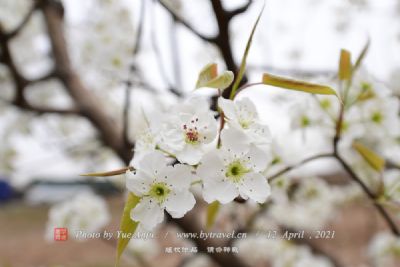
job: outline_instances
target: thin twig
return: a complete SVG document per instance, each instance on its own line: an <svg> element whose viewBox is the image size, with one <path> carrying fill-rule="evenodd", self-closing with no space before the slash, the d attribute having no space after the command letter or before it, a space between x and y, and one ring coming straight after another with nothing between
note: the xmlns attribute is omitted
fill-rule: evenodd
<svg viewBox="0 0 400 267"><path fill-rule="evenodd" d="M353 181L360 185L360 186L368 197L372 202L375 207L380 214L387 223L391 230L396 236L400 236L400 232L396 224L392 219L383 206L376 201L377 200L377 196L370 190L352 169L337 153L335 157L350 176L351 177Z"/></svg>
<svg viewBox="0 0 400 267"><path fill-rule="evenodd" d="M313 156L309 158L307 158L296 164L285 168L273 175L267 178L268 181L271 181L290 171L303 165L305 165L304 164L317 159L326 158L332 158L334 155L331 153L324 153L326 154L321 154Z"/></svg>
<svg viewBox="0 0 400 267"><path fill-rule="evenodd" d="M38 4L35 0L35 2L24 17L22 21L12 30L6 33L0 34L0 38L2 41L6 41L11 39L18 35L21 31L27 24L36 10L38 6Z"/></svg>
<svg viewBox="0 0 400 267"><path fill-rule="evenodd" d="M170 14L174 19L187 28L191 32L197 36L201 39L208 42L214 43L215 41L215 37L209 37L204 35L198 31L193 27L177 14L176 13L170 6L163 1L162 0L158 0L158 1Z"/></svg>
<svg viewBox="0 0 400 267"><path fill-rule="evenodd" d="M228 19L230 20L234 17L247 11L250 6L251 5L253 1L252 0L248 0L245 4L240 7L237 8L231 11L228 11Z"/></svg>

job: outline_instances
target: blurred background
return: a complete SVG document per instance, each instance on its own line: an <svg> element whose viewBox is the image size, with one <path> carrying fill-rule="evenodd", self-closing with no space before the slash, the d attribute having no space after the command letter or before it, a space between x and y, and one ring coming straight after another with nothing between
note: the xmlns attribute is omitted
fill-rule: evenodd
<svg viewBox="0 0 400 267"><path fill-rule="evenodd" d="M185 1L181 0L35 0L0 0L0 267L51 266L97 267L114 266L115 244L101 240L50 242L48 236L56 216L48 210L72 209L87 201L104 215L93 229L117 230L124 203L124 178L120 176L109 178L81 178L80 173L118 169L129 163L134 142L146 125L143 113L157 109L163 109L192 93L199 72L203 66L216 61L221 69L237 71L249 34L264 1L216 0ZM370 48L362 65L373 80L400 96L400 0L266 0L265 9L257 29L249 56L246 76L247 82L259 82L263 72L320 81L336 75L340 48L346 48L356 56L370 39ZM333 197L325 202L318 200L319 206L308 206L313 212L278 208L259 222L254 221L256 230L280 229L280 222L290 229L300 230L308 225L337 232L335 238L285 244L249 237L246 241L234 243L240 250L238 257L249 266L386 266L376 259L375 254L389 244L399 249L390 254L399 256L400 242L389 236L375 236L387 226L368 202L358 195L358 189L347 183L347 179L335 162L326 160L299 170L302 175L324 177L324 185L316 181L304 186L316 187ZM132 245L122 266L218 266L218 260L205 254L165 254L165 246L194 246L191 240L177 240L171 237L166 240L154 240ZM243 93L255 102L261 119L269 125L273 136L279 136L290 129L291 116L283 101L294 102L302 98L296 94L287 96L280 90L261 86ZM222 208L214 230L227 230L240 227L242 218L251 216L246 205L235 203ZM299 137L290 154L303 156L324 146L319 139L305 140ZM169 221L156 230L161 233L182 231L182 227ZM204 203L200 203L194 212L204 220ZM296 247L291 254L281 252L283 247ZM204 89L200 94L212 98L212 90ZM78 198L75 204L62 205L66 201ZM398 267L398 258L386 262ZM269 260L277 255L288 261ZM301 215L281 219L292 212ZM400 154L400 146L396 146L396 154Z"/></svg>

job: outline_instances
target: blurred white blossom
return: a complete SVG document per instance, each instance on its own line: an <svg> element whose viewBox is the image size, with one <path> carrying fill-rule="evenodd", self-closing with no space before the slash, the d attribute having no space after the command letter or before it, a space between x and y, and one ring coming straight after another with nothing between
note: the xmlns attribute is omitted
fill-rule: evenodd
<svg viewBox="0 0 400 267"><path fill-rule="evenodd" d="M58 228L63 227L68 228L69 236L83 241L85 240L84 236L77 234L78 230L89 234L97 232L107 225L111 219L106 202L100 197L91 193L84 192L77 195L73 198L64 202L59 203L52 206L49 212L49 216L46 228L46 239L50 241L54 240L54 228Z"/></svg>

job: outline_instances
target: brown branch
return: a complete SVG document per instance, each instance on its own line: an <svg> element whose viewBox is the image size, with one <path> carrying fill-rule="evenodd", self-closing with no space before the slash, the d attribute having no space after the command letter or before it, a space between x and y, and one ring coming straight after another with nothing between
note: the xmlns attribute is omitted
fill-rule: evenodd
<svg viewBox="0 0 400 267"><path fill-rule="evenodd" d="M345 111L346 97L341 104L339 113L338 118L336 124L336 130L335 135L333 139L333 144L334 156L342 166L349 175L353 181L357 183L362 189L367 196L372 202L374 206L381 215L388 225L393 233L398 236L400 236L400 232L395 223L385 209L381 204L377 202L378 195L375 195L361 179L345 161L340 155L338 146L341 138L342 126Z"/></svg>
<svg viewBox="0 0 400 267"><path fill-rule="evenodd" d="M38 7L38 2L35 1L35 2L32 6L19 24L12 30L8 32L3 32L5 33L0 34L0 39L3 43L3 41L7 41L13 38L18 35L21 31L27 24ZM1 24L0 26L1 28Z"/></svg>
<svg viewBox="0 0 400 267"><path fill-rule="evenodd" d="M209 37L204 35L198 31L182 18L167 4L162 0L157 1L167 10L174 19L175 20L184 26L191 32L197 36L204 41L214 43L215 41L215 37Z"/></svg>
<svg viewBox="0 0 400 267"><path fill-rule="evenodd" d="M132 145L129 139L129 112L131 105L131 96L132 84L129 80L126 84L125 91L124 99L123 112L123 139L126 146L131 147Z"/></svg>
<svg viewBox="0 0 400 267"><path fill-rule="evenodd" d="M10 103L24 110L32 112L38 114L38 115L49 114L70 115L80 115L80 111L76 108L64 109L60 109L56 108L39 106L33 105L27 102L23 103L16 103L12 102Z"/></svg>
<svg viewBox="0 0 400 267"><path fill-rule="evenodd" d="M122 136L122 127L116 124L109 114L105 112L95 94L88 89L82 82L72 66L69 56L66 42L64 36L62 5L58 2L48 0L43 2L40 6L44 16L48 33L52 48L52 51L55 63L55 68L57 75L76 104L81 111L82 115L88 118L99 131L104 142L107 145L115 151L126 164L129 162L132 156L131 148L125 146Z"/></svg>
<svg viewBox="0 0 400 267"><path fill-rule="evenodd" d="M351 177L353 181L360 185L364 192L371 201L377 210L381 215L388 225L393 233L397 236L400 236L400 232L396 224L382 205L377 202L377 197L364 183L352 169L338 154L335 154L335 157L350 176Z"/></svg>
<svg viewBox="0 0 400 267"><path fill-rule="evenodd" d="M43 82L54 78L57 78L57 74L55 70L53 70L41 76L37 77L36 78L27 80L27 82L31 85L37 83Z"/></svg>
<svg viewBox="0 0 400 267"><path fill-rule="evenodd" d="M253 1L252 0L248 0L244 5L235 9L231 11L226 12L228 13L228 19L230 20L237 15L241 14L247 11L250 6L251 5Z"/></svg>
<svg viewBox="0 0 400 267"><path fill-rule="evenodd" d="M317 155L307 158L296 164L291 166L288 166L280 171L274 174L267 178L268 181L271 181L290 171L303 165L307 163L317 159L334 157L335 156L331 153L327 153L325 154L321 154Z"/></svg>

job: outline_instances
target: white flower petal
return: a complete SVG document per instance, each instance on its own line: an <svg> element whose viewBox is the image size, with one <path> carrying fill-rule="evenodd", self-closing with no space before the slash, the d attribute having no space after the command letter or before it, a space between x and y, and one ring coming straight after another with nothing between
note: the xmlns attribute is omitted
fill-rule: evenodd
<svg viewBox="0 0 400 267"><path fill-rule="evenodd" d="M148 197L143 197L134 209L131 210L130 216L132 220L140 222L143 228L150 231L158 224L162 222L164 218L164 209L155 201Z"/></svg>
<svg viewBox="0 0 400 267"><path fill-rule="evenodd" d="M262 146L264 145L269 146L271 142L272 137L268 126L258 123L253 123L249 129L245 131L250 137L250 139L252 143L257 145L258 146Z"/></svg>
<svg viewBox="0 0 400 267"><path fill-rule="evenodd" d="M230 120L235 121L237 121L237 118L235 109L235 105L233 101L232 100L224 99L223 97L219 97L221 98L218 98L218 107L223 111L225 116Z"/></svg>
<svg viewBox="0 0 400 267"><path fill-rule="evenodd" d="M183 150L177 153L176 156L178 160L182 163L186 163L190 165L194 165L198 164L202 157L204 153L199 145L196 145L186 144Z"/></svg>
<svg viewBox="0 0 400 267"><path fill-rule="evenodd" d="M196 202L196 201L192 193L188 190L178 190L180 191L175 191L171 192L166 201L165 204L166 209L170 215L174 218L180 218L182 217L189 211L193 208Z"/></svg>
<svg viewBox="0 0 400 267"><path fill-rule="evenodd" d="M187 165L181 164L176 164L172 169L171 167L171 171L169 174L170 178L168 182L173 188L180 189L189 189L190 186L192 181L194 180L194 176L192 172L193 168Z"/></svg>
<svg viewBox="0 0 400 267"><path fill-rule="evenodd" d="M147 175L152 176L153 176L160 172L166 165L166 158L161 151L155 151L145 155L139 163L138 169L139 169L144 172L146 172Z"/></svg>
<svg viewBox="0 0 400 267"><path fill-rule="evenodd" d="M136 196L141 196L145 194L150 190L150 186L152 179L145 173L139 170L135 172L129 171L126 172L126 186L129 191L133 192Z"/></svg>
<svg viewBox="0 0 400 267"><path fill-rule="evenodd" d="M243 155L248 152L249 147L248 144L248 139L246 135L243 131L236 128L231 127L229 128L224 128L221 132L221 140L222 148L225 150L231 151L233 153L239 155Z"/></svg>
<svg viewBox="0 0 400 267"><path fill-rule="evenodd" d="M265 152L253 145L249 147L251 148L250 149L246 156L246 160L248 160L248 164L251 169L256 172L261 172L265 170L267 166L271 159L271 155L270 151L266 152Z"/></svg>
<svg viewBox="0 0 400 267"><path fill-rule="evenodd" d="M223 162L219 156L218 157L219 150L215 149L214 149L203 156L199 166L197 167L196 172L197 176L204 181L213 180L214 180L214 177L221 177L224 175L225 171L225 167Z"/></svg>
<svg viewBox="0 0 400 267"><path fill-rule="evenodd" d="M210 203L216 200L223 204L226 204L234 200L234 198L238 196L238 191L235 185L232 183L228 181L221 181L214 180L216 181L212 181L204 183L203 196L205 201L209 203Z"/></svg>
<svg viewBox="0 0 400 267"><path fill-rule="evenodd" d="M271 189L265 178L260 174L256 173L252 173L245 176L243 181L239 184L239 191L241 196L246 199L249 198L259 203L264 203L271 193Z"/></svg>

